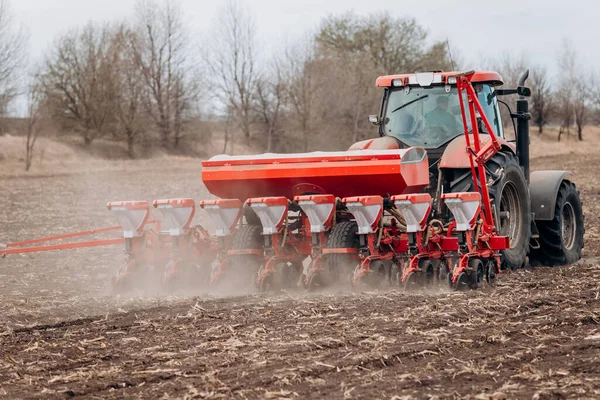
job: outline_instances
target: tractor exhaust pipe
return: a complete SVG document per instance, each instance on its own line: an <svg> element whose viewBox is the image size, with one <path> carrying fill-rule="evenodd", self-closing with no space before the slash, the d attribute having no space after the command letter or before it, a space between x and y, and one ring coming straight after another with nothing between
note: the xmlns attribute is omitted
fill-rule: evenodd
<svg viewBox="0 0 600 400"><path fill-rule="evenodd" d="M530 174L530 152L529 121L531 118L527 97L529 97L531 93L530 89L525 87L525 82L529 76L529 69L527 69L519 76L517 92L520 95L516 102L516 113L513 117L517 119L517 156L524 173L527 182L529 182Z"/></svg>

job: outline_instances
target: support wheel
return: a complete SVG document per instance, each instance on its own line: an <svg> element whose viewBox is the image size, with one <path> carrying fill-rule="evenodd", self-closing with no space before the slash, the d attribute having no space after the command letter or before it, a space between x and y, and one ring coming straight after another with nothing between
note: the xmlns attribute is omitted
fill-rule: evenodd
<svg viewBox="0 0 600 400"><path fill-rule="evenodd" d="M276 268L280 273L280 279L279 283L280 289L295 289L299 280L303 277L303 267L302 262L295 262L290 261L279 264Z"/></svg>
<svg viewBox="0 0 600 400"><path fill-rule="evenodd" d="M455 284L454 283L453 288L457 291L466 291L469 287L469 279L466 273L462 272L458 277Z"/></svg>
<svg viewBox="0 0 600 400"><path fill-rule="evenodd" d="M391 267L391 284L394 286L401 286L402 284L401 278L402 276L402 269L400 265L398 263L394 262Z"/></svg>
<svg viewBox="0 0 600 400"><path fill-rule="evenodd" d="M419 267L423 276L423 284L425 287L429 287L433 285L435 281L435 274L436 276L434 265L432 261L428 259L423 259L419 261Z"/></svg>
<svg viewBox="0 0 600 400"><path fill-rule="evenodd" d="M410 272L412 273L409 273L404 283L404 287L406 291L412 292L417 290L420 286L418 273L414 272Z"/></svg>
<svg viewBox="0 0 600 400"><path fill-rule="evenodd" d="M438 281L438 285L442 286L443 285L447 285L449 273L448 262L447 260L441 260L438 267L438 273L437 277Z"/></svg>
<svg viewBox="0 0 600 400"><path fill-rule="evenodd" d="M468 278L468 287L471 289L479 289L484 279L484 269L483 262L478 258L473 258L469 260L469 267L470 271L467 276Z"/></svg>
<svg viewBox="0 0 600 400"><path fill-rule="evenodd" d="M316 272L310 276L306 285L309 292L313 292L323 287L322 273L320 272Z"/></svg>
<svg viewBox="0 0 600 400"><path fill-rule="evenodd" d="M265 293L274 289L273 286L273 273L270 273L266 275L258 282L258 289L260 293ZM261 267L258 273L258 277L259 276L263 273L262 272L263 267Z"/></svg>
<svg viewBox="0 0 600 400"><path fill-rule="evenodd" d="M484 270L484 275L486 284L491 287L495 286L496 280L496 276L497 267L496 262L494 259L490 259L486 264L486 266Z"/></svg>
<svg viewBox="0 0 600 400"><path fill-rule="evenodd" d="M384 261L376 260L371 263L370 268L370 274L365 276L366 282L370 288L381 288L389 285L391 279L390 274L391 268L389 264L387 266Z"/></svg>

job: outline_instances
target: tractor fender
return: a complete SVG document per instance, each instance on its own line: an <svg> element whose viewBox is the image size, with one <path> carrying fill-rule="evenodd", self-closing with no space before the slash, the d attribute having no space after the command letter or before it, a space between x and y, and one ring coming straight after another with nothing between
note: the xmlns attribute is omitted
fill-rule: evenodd
<svg viewBox="0 0 600 400"><path fill-rule="evenodd" d="M458 169L469 169L470 165L469 156L467 152L467 148L466 137L463 135L458 136L449 143L444 151L440 160L439 168ZM501 146L503 151L507 151L516 154L516 149L514 144L506 141L504 138L496 137ZM482 146L487 144L491 139L488 134L480 134L480 141ZM473 135L469 135L472 144L473 141Z"/></svg>
<svg viewBox="0 0 600 400"><path fill-rule="evenodd" d="M357 150L367 150L365 149L374 150L392 150L400 148L399 143L395 138L388 136L385 136L373 139L369 139L358 142L352 145L349 149L350 151Z"/></svg>
<svg viewBox="0 0 600 400"><path fill-rule="evenodd" d="M554 208L560 187L563 182L573 175L570 171L556 171L550 170L548 171L535 171L531 173L529 186L530 192L531 210L534 215L534 220L548 221L554 219Z"/></svg>

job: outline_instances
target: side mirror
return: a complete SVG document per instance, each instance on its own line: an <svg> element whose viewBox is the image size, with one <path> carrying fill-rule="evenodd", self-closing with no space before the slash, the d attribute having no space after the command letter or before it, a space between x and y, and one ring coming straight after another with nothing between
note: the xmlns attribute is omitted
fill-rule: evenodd
<svg viewBox="0 0 600 400"><path fill-rule="evenodd" d="M529 88L520 86L520 87L517 88L517 93L519 96L526 97L530 97L531 95L531 89Z"/></svg>
<svg viewBox="0 0 600 400"><path fill-rule="evenodd" d="M375 126L379 126L381 122L379 118L379 116L375 115L369 115L369 117L368 118L370 123Z"/></svg>

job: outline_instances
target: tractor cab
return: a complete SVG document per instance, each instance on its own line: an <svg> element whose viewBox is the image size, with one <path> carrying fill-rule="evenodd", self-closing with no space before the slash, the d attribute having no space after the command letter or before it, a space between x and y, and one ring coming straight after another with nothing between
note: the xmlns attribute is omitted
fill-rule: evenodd
<svg viewBox="0 0 600 400"><path fill-rule="evenodd" d="M464 128L456 83L456 72L427 72L423 73L383 76L377 79L377 86L385 88L380 115L370 117L371 122L379 126L379 132L381 136L394 138L402 149L415 146L426 148L432 162L439 158L448 144L458 137L464 137ZM472 79L472 83L484 112L497 137L504 138L498 101L494 92L496 86L503 85L502 77L496 72L476 72ZM478 128L481 133L487 133L482 123ZM471 131L471 119L467 120L467 130ZM464 108L467 109L465 96Z"/></svg>

